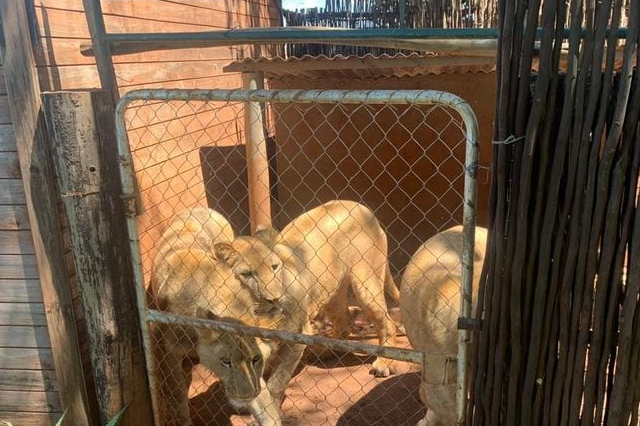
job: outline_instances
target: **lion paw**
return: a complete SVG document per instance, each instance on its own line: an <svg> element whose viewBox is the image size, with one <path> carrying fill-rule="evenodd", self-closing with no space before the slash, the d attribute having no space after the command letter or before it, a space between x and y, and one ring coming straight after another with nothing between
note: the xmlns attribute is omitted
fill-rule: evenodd
<svg viewBox="0 0 640 426"><path fill-rule="evenodd" d="M372 370L371 368L370 373L374 375L374 377L387 377L391 375L396 373L396 370L394 366L394 363L390 360L378 358L372 365Z"/></svg>

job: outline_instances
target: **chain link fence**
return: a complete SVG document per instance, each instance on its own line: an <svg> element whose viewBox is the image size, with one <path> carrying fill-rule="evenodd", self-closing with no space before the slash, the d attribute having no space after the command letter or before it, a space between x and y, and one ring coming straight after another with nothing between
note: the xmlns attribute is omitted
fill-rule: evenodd
<svg viewBox="0 0 640 426"><path fill-rule="evenodd" d="M451 386L451 371L464 371L465 362L455 349L426 354L412 349L402 326L410 312L399 313L398 300L403 273L417 249L434 234L466 222L466 242L473 246L477 130L472 110L462 100L448 93L425 91L230 91L149 90L128 93L118 105L117 120L124 197L130 204L129 226L145 339L158 424L197 425L262 424L413 425L426 415L417 390L422 380ZM469 316L471 290L467 288L462 309L459 289L439 292L437 308L430 312L428 322L440 321L444 330L462 341L461 351L468 343L467 331L456 334L457 316ZM459 248L454 266L459 281L470 280L472 249L463 253ZM419 372L430 357L445 360L427 375ZM465 379L458 380L459 398L465 399Z"/></svg>

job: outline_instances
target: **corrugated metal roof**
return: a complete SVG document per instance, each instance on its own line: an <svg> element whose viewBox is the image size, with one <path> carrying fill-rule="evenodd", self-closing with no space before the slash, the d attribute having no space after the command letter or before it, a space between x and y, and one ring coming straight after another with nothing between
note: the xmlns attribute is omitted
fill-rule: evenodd
<svg viewBox="0 0 640 426"><path fill-rule="evenodd" d="M230 72L247 71L245 72L259 71L263 72L267 78L345 78L372 79L394 77L411 77L421 75L427 75L475 73L487 73L495 70L495 57L447 56L426 53L412 53L410 54L383 55L377 56L369 54L361 56L340 56L328 57L324 55L283 58L265 58L253 59L249 58L236 62L224 67L224 71Z"/></svg>

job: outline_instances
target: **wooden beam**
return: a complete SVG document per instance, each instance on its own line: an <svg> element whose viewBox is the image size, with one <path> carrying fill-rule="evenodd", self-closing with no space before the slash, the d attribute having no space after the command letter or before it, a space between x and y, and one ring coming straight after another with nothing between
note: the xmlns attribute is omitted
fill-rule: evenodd
<svg viewBox="0 0 640 426"><path fill-rule="evenodd" d="M248 191L251 231L255 233L258 226L271 226L271 204L269 174L269 166L265 136L265 127L262 104L255 102L246 102L244 109L244 121L248 184ZM264 89L264 81L262 73L242 73L243 88L247 90Z"/></svg>
<svg viewBox="0 0 640 426"><path fill-rule="evenodd" d="M19 157L25 199L29 215L49 333L54 358L57 381L60 392L60 399L67 412L66 423L70 425L90 425L89 403L85 390L84 378L68 279L65 268L64 253L56 205L57 198L49 156L47 138L41 111L40 91L29 32L25 2L13 0L0 0L0 13L3 35L0 46L12 121ZM13 256L0 256L0 265L3 257L7 261L12 260ZM10 273L4 278L15 278Z"/></svg>
<svg viewBox="0 0 640 426"><path fill-rule="evenodd" d="M124 207L121 194L115 133L115 117L110 90L94 90L90 91L62 91L43 94L46 121L50 133L57 179L69 224L73 256L87 328L89 347L102 423L108 422L124 405L129 404L121 425L153 425L153 416L146 372L145 354L143 346L130 257Z"/></svg>

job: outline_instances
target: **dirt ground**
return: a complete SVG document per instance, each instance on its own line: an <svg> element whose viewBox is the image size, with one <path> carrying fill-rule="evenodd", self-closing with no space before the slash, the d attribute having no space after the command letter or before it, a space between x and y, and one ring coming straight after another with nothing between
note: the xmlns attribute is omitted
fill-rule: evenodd
<svg viewBox="0 0 640 426"><path fill-rule="evenodd" d="M320 425L356 426L373 425L414 426L424 415L424 409L419 399L418 390L420 379L420 366L397 361L397 373L387 378L376 378L369 374L370 364L376 358L346 354L335 355L325 351L319 355L314 350L308 350L298 373L290 383L282 406L285 416L283 421L285 425L315 426ZM252 420L249 415L240 415L229 405L221 385L199 364L194 370L190 394L191 413L196 426L235 426L248 425ZM362 319L356 318L354 330L351 338L376 344L371 326ZM402 335L397 338L397 347L410 347L406 337ZM392 312L393 316L397 316L397 312Z"/></svg>

